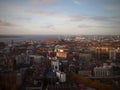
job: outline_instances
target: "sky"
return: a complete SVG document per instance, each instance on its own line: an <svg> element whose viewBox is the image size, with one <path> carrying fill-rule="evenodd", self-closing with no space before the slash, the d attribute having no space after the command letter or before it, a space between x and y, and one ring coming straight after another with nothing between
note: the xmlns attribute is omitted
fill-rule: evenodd
<svg viewBox="0 0 120 90"><path fill-rule="evenodd" d="M120 35L120 0L0 0L0 35L57 35L55 34L64 35Z"/></svg>

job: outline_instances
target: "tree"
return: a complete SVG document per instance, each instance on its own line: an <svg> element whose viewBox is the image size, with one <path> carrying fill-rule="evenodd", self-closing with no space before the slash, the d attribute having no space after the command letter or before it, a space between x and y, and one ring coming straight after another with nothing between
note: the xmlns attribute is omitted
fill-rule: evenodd
<svg viewBox="0 0 120 90"><path fill-rule="evenodd" d="M71 80L78 84L82 83L83 84L90 87L94 88L98 90L112 90L112 87L109 85L103 84L97 81L92 81L91 79L83 77L77 74L71 73L69 73L68 76Z"/></svg>
<svg viewBox="0 0 120 90"><path fill-rule="evenodd" d="M0 49L1 49L5 48L6 44L4 42L0 42Z"/></svg>

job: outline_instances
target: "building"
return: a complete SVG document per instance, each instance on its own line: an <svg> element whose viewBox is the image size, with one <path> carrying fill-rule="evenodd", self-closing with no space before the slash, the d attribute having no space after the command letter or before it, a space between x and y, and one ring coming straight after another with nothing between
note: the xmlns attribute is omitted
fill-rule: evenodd
<svg viewBox="0 0 120 90"><path fill-rule="evenodd" d="M25 55L23 52L21 55L17 55L15 58L16 60L16 64L24 64L22 63L26 64L30 64L30 60L28 55Z"/></svg>
<svg viewBox="0 0 120 90"><path fill-rule="evenodd" d="M83 60L89 60L93 57L92 56L90 52L87 52L83 53L85 52L79 54L79 58Z"/></svg>
<svg viewBox="0 0 120 90"><path fill-rule="evenodd" d="M49 43L59 43L61 41L58 39L47 39L45 40L44 41L44 42Z"/></svg>
<svg viewBox="0 0 120 90"><path fill-rule="evenodd" d="M109 59L112 60L116 60L116 49L112 48L109 50Z"/></svg>
<svg viewBox="0 0 120 90"><path fill-rule="evenodd" d="M29 59L32 60L33 60L34 63L41 63L41 59L45 57L44 56L36 55L29 55Z"/></svg>
<svg viewBox="0 0 120 90"><path fill-rule="evenodd" d="M55 49L57 58L58 57L63 58L67 58L68 56L69 49L65 46L60 46L56 48Z"/></svg>
<svg viewBox="0 0 120 90"><path fill-rule="evenodd" d="M95 67L93 71L94 71L94 76L97 77L107 77L111 76L111 69L108 67Z"/></svg>
<svg viewBox="0 0 120 90"><path fill-rule="evenodd" d="M62 58L67 58L68 57L68 53L66 52L58 52L57 51L56 56Z"/></svg>
<svg viewBox="0 0 120 90"><path fill-rule="evenodd" d="M51 66L53 67L53 71L56 71L54 72L59 71L59 67L60 63L59 60L55 59L56 60L51 60Z"/></svg>
<svg viewBox="0 0 120 90"><path fill-rule="evenodd" d="M56 71L56 74L60 82L66 82L66 73L58 71L57 73Z"/></svg>

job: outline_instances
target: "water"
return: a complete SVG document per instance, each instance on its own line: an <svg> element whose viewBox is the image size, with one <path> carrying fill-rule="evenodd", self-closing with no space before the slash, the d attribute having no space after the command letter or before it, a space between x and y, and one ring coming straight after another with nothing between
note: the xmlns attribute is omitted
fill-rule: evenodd
<svg viewBox="0 0 120 90"><path fill-rule="evenodd" d="M18 42L30 40L42 40L50 38L50 39L57 38L57 39L63 36L57 35L24 35L20 36L4 36L0 37L0 42L5 42L10 43L12 39L14 42Z"/></svg>

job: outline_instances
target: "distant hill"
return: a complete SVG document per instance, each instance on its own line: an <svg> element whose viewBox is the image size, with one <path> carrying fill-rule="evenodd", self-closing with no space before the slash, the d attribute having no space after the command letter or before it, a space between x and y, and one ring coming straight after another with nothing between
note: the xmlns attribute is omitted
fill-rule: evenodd
<svg viewBox="0 0 120 90"><path fill-rule="evenodd" d="M23 36L15 35L0 35L0 38L18 38Z"/></svg>

